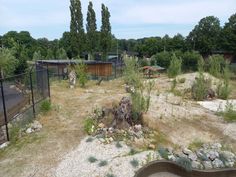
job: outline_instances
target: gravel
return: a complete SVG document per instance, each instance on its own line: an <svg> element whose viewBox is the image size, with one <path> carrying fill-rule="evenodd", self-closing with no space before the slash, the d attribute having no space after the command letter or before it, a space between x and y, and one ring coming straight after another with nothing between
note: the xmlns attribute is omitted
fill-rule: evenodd
<svg viewBox="0 0 236 177"><path fill-rule="evenodd" d="M217 100L207 101L199 101L198 103L205 108L212 111L217 112L221 111L225 111L225 109L227 105L227 103L230 104L232 104L235 110L236 108L236 100L231 100L233 99L226 101L227 100L215 99Z"/></svg>
<svg viewBox="0 0 236 177"><path fill-rule="evenodd" d="M117 177L134 177L135 171L148 161L152 158L156 157L156 153L153 151L147 151L138 153L133 155L129 155L130 149L125 143L121 142L122 146L121 148L117 148L115 142L106 145L102 143L96 139L91 142L86 142L87 138L83 139L78 147L67 155L65 157L59 164L54 173L56 177L104 177L109 174L113 174ZM139 165L135 168L131 165L130 161L134 160L134 159L139 161ZM93 163L89 162L88 159L90 157L94 157L98 160ZM99 164L102 161L107 161L107 165L100 167Z"/></svg>

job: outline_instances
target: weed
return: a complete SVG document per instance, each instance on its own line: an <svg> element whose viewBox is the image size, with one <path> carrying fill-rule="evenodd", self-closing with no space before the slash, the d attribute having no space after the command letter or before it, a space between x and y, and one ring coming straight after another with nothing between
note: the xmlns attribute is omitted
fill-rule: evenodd
<svg viewBox="0 0 236 177"><path fill-rule="evenodd" d="M129 154L129 155L133 155L138 153L138 151L132 148L131 147Z"/></svg>
<svg viewBox="0 0 236 177"><path fill-rule="evenodd" d="M168 159L168 156L169 154L167 149L162 147L160 147L159 146L158 151L162 158L167 159Z"/></svg>
<svg viewBox="0 0 236 177"><path fill-rule="evenodd" d="M236 121L236 111L232 103L227 102L226 107L226 109L224 113L223 114L224 119L227 121L232 122Z"/></svg>
<svg viewBox="0 0 236 177"><path fill-rule="evenodd" d="M185 78L181 78L177 81L182 84L185 83L186 79Z"/></svg>
<svg viewBox="0 0 236 177"><path fill-rule="evenodd" d="M130 164L135 168L137 168L139 165L139 161L136 159L134 159L130 161Z"/></svg>
<svg viewBox="0 0 236 177"><path fill-rule="evenodd" d="M118 141L116 144L117 149L118 148L122 148L123 147L121 143Z"/></svg>
<svg viewBox="0 0 236 177"><path fill-rule="evenodd" d="M86 142L92 142L94 139L91 137L90 137L86 139Z"/></svg>
<svg viewBox="0 0 236 177"><path fill-rule="evenodd" d="M223 83L218 84L217 89L217 94L219 98L224 99L228 99L229 96L231 92L231 89L229 85L230 73L228 66L226 65L224 69L223 70Z"/></svg>
<svg viewBox="0 0 236 177"><path fill-rule="evenodd" d="M85 119L83 124L84 130L86 133L90 135L90 134L94 133L96 125L97 124L95 120L89 117Z"/></svg>
<svg viewBox="0 0 236 177"><path fill-rule="evenodd" d="M195 139L192 143L190 143L188 148L193 151L197 150L197 149L201 148L204 143L200 140L199 139Z"/></svg>
<svg viewBox="0 0 236 177"><path fill-rule="evenodd" d="M95 163L97 160L95 157L91 156L88 158L88 161L91 163Z"/></svg>
<svg viewBox="0 0 236 177"><path fill-rule="evenodd" d="M181 73L182 61L181 59L177 58L175 54L173 54L173 57L172 55L170 65L167 71L168 77L173 78L180 74Z"/></svg>
<svg viewBox="0 0 236 177"><path fill-rule="evenodd" d="M105 166L109 163L105 160L103 160L99 162L98 166L101 167Z"/></svg>
<svg viewBox="0 0 236 177"><path fill-rule="evenodd" d="M47 99L43 101L42 102L40 106L40 111L44 113L45 113L51 110L51 102Z"/></svg>
<svg viewBox="0 0 236 177"><path fill-rule="evenodd" d="M79 82L81 87L84 87L87 82L88 82L88 76L86 72L87 71L87 67L84 62L81 62L80 64L76 66L76 74L77 72Z"/></svg>

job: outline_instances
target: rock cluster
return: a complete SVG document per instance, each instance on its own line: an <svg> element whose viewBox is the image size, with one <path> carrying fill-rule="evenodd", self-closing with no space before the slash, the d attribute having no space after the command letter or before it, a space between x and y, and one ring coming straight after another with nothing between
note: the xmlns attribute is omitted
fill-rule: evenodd
<svg viewBox="0 0 236 177"><path fill-rule="evenodd" d="M28 134L35 132L37 132L41 130L42 129L42 125L39 121L35 120L33 123L29 124L29 126L26 130L25 132Z"/></svg>

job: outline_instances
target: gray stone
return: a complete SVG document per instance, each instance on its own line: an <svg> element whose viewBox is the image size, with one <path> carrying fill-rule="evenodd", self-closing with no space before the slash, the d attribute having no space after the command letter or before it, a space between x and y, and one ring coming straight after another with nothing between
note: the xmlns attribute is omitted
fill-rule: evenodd
<svg viewBox="0 0 236 177"><path fill-rule="evenodd" d="M139 125L135 125L134 128L136 131L141 131L142 129L142 125L140 123Z"/></svg>
<svg viewBox="0 0 236 177"><path fill-rule="evenodd" d="M220 156L221 156L225 159L227 160L225 161L231 162L235 162L235 157L236 157L232 152L226 151L222 151L220 152Z"/></svg>
<svg viewBox="0 0 236 177"><path fill-rule="evenodd" d="M223 168L224 167L224 163L220 160L217 158L212 162L213 167L216 168Z"/></svg>
<svg viewBox="0 0 236 177"><path fill-rule="evenodd" d="M213 144L212 144L211 148L218 151L222 148L222 145L219 143L215 143Z"/></svg>
<svg viewBox="0 0 236 177"><path fill-rule="evenodd" d="M9 144L11 142L6 142L0 145L0 149L2 149L6 148Z"/></svg>
<svg viewBox="0 0 236 177"><path fill-rule="evenodd" d="M225 164L226 167L231 168L234 166L235 162L230 162L226 161Z"/></svg>
<svg viewBox="0 0 236 177"><path fill-rule="evenodd" d="M189 155L194 153L190 150L186 148L184 148L182 152L186 155Z"/></svg>
<svg viewBox="0 0 236 177"><path fill-rule="evenodd" d="M36 120L31 124L31 128L35 131L40 131L42 128L42 126L40 122Z"/></svg>
<svg viewBox="0 0 236 177"><path fill-rule="evenodd" d="M196 161L197 159L197 155L194 153L192 153L188 155L188 158L193 161Z"/></svg>
<svg viewBox="0 0 236 177"><path fill-rule="evenodd" d="M201 163L197 161L192 161L192 168L197 169L202 169L203 167Z"/></svg>
<svg viewBox="0 0 236 177"><path fill-rule="evenodd" d="M205 169L212 169L212 165L210 161L204 161L202 162Z"/></svg>
<svg viewBox="0 0 236 177"><path fill-rule="evenodd" d="M26 131L27 134L30 134L34 132L34 130L30 127L31 128L27 128Z"/></svg>
<svg viewBox="0 0 236 177"><path fill-rule="evenodd" d="M212 161L219 157L219 153L216 151L210 151L207 153L207 157Z"/></svg>
<svg viewBox="0 0 236 177"><path fill-rule="evenodd" d="M168 155L168 160L175 161L176 161L176 157L172 154L170 155Z"/></svg>
<svg viewBox="0 0 236 177"><path fill-rule="evenodd" d="M206 153L200 150L195 152L197 153L196 154L198 158L202 161L208 161L209 160L206 154L204 154Z"/></svg>

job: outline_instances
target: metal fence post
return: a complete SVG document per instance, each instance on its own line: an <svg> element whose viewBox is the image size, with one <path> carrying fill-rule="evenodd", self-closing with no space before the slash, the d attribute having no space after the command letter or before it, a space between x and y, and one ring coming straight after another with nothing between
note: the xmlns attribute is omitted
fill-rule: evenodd
<svg viewBox="0 0 236 177"><path fill-rule="evenodd" d="M0 82L1 84L1 88L2 100L4 113L4 117L6 130L7 140L8 142L10 140L9 137L8 125L7 116L6 110L5 99L3 87L3 82L1 78Z"/></svg>
<svg viewBox="0 0 236 177"><path fill-rule="evenodd" d="M49 100L51 100L50 86L50 82L49 78L50 80L49 75L48 64L47 66L47 74L48 88L48 92Z"/></svg>
<svg viewBox="0 0 236 177"><path fill-rule="evenodd" d="M33 87L32 78L32 71L31 69L30 76L30 84L31 90L32 102L33 106L32 104L33 108L33 112L35 118L35 108L34 95Z"/></svg>

